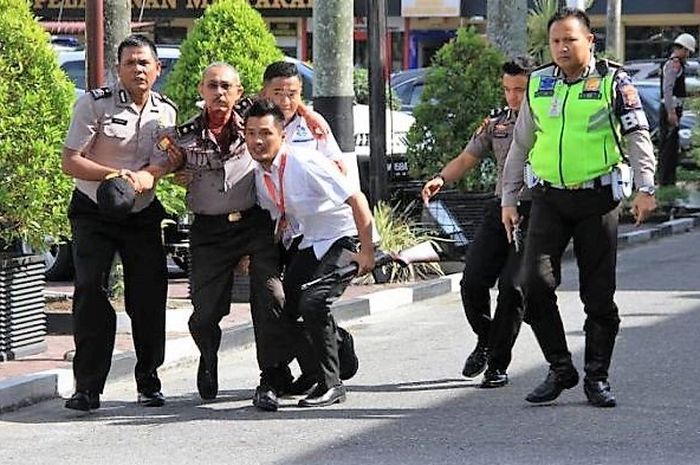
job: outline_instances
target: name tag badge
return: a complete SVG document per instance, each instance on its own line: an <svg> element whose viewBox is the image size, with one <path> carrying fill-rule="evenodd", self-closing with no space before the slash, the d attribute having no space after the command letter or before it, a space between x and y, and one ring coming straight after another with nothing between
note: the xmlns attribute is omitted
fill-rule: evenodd
<svg viewBox="0 0 700 465"><path fill-rule="evenodd" d="M585 80L584 85L583 91L579 95L579 99L601 99L600 85L601 87L601 79L598 77L592 77Z"/></svg>
<svg viewBox="0 0 700 465"><path fill-rule="evenodd" d="M560 99L559 96L555 95L556 96L553 96L549 110L549 116L552 117L559 117L561 114L562 108L562 104Z"/></svg>

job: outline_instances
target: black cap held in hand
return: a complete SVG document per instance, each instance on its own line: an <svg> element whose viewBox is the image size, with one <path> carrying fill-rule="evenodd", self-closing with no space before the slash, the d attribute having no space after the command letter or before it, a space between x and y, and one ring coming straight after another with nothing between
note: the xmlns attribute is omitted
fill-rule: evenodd
<svg viewBox="0 0 700 465"><path fill-rule="evenodd" d="M133 185L126 179L120 176L116 176L104 180L100 184L97 190L97 197L98 207L101 214L108 219L116 221L124 220L131 211L134 205L136 194Z"/></svg>

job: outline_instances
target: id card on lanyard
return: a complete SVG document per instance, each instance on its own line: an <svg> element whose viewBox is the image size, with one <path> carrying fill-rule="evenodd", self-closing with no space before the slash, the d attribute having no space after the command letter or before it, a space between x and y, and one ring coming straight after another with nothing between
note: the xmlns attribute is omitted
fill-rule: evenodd
<svg viewBox="0 0 700 465"><path fill-rule="evenodd" d="M279 193L277 190L269 173L264 173L263 177L266 189L271 199L278 209L279 215L275 223L274 238L276 242L282 241L282 243L286 249L289 249L293 240L293 234L286 217L284 190L284 173L286 168L287 156L287 152L282 152L279 156L281 157L278 171Z"/></svg>

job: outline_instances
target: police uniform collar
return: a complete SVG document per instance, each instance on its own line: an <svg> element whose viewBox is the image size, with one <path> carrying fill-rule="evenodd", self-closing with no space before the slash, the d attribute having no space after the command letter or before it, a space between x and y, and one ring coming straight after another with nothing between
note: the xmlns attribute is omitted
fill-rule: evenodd
<svg viewBox="0 0 700 465"><path fill-rule="evenodd" d="M561 79L569 84L574 83L589 77L592 72L595 72L596 68L596 57L592 53L588 65L584 69L582 74L576 79L568 82L564 73L558 65L554 64L553 75L556 77Z"/></svg>
<svg viewBox="0 0 700 465"><path fill-rule="evenodd" d="M128 91L122 86L121 82L118 82L115 87L114 93L116 97L116 102L117 106L124 107L128 107L132 105L133 101Z"/></svg>
<svg viewBox="0 0 700 465"><path fill-rule="evenodd" d="M302 117L297 113L295 113L293 117L287 122L285 123L284 127L285 129L289 127L298 122L298 120Z"/></svg>
<svg viewBox="0 0 700 465"><path fill-rule="evenodd" d="M156 94L153 92L151 92L150 98L152 106L151 111L152 112L159 112L159 105L160 99L158 99Z"/></svg>
<svg viewBox="0 0 700 465"><path fill-rule="evenodd" d="M182 137L187 136L193 133L200 131L202 127L202 119L203 115L201 114L189 120L181 125L177 126L176 131L178 137Z"/></svg>
<svg viewBox="0 0 700 465"><path fill-rule="evenodd" d="M278 170L280 167L282 157L281 155L286 152L288 152L288 150L287 146L285 142L283 142L273 160L270 171L271 173L273 170Z"/></svg>

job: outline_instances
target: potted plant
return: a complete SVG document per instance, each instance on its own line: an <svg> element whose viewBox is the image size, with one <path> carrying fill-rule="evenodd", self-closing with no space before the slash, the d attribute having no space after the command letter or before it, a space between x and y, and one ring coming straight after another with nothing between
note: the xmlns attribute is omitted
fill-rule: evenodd
<svg viewBox="0 0 700 465"><path fill-rule="evenodd" d="M50 38L34 18L25 0L0 0L0 79L0 361L42 351L45 347L44 336L46 329L43 292L44 276L43 256L31 253L42 251L47 236L59 237L66 234L68 226L65 210L72 187L72 181L61 173L60 152L67 128L74 92L72 84L59 68L56 57L50 45Z"/></svg>

